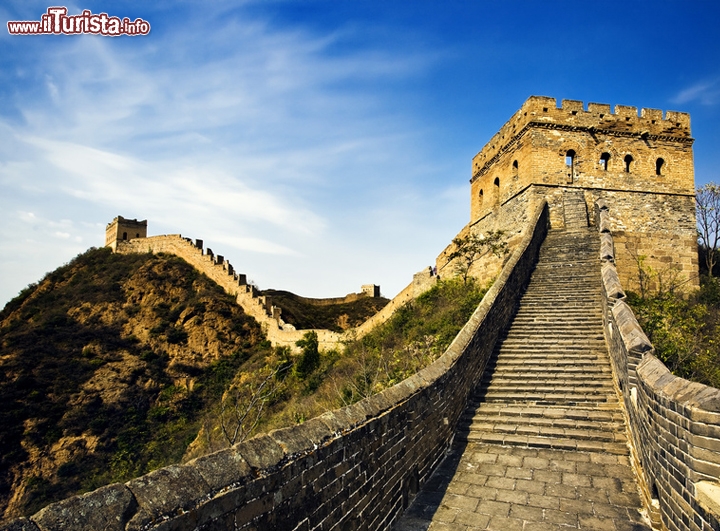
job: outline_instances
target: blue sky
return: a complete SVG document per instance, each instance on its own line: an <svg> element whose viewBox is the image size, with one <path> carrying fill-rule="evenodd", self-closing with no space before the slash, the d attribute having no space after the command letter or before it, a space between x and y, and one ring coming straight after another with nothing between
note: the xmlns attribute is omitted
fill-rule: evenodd
<svg viewBox="0 0 720 531"><path fill-rule="evenodd" d="M713 1L582 2L325 0L200 2L167 0L66 3L71 15L84 10L150 22L149 36L113 38L89 35L10 36L6 20L38 20L51 4L27 0L9 0L0 5L0 304L4 304L23 288L91 246L103 246L105 224L117 215L148 220L150 234L178 233L203 240L262 288L287 289L306 296L336 296L359 290L361 283L379 283L386 296L393 296L411 280L411 274L428 265L469 219L470 160L530 94L689 112L692 120L697 185L720 178L720 38L717 31L720 3Z"/></svg>

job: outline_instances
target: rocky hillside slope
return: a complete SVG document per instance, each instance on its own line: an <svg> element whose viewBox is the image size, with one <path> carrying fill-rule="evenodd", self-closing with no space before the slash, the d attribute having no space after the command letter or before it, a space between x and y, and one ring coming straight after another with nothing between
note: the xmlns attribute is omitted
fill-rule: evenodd
<svg viewBox="0 0 720 531"><path fill-rule="evenodd" d="M4 518L31 513L52 501L115 481L122 481L180 459L189 443L195 439L204 416L245 362L265 355L271 350L256 322L250 318L219 287L178 258L161 255L112 255L108 249L92 249L23 291L0 312L0 514Z"/></svg>
<svg viewBox="0 0 720 531"><path fill-rule="evenodd" d="M272 348L258 325L217 285L178 257L160 254L113 254L107 249L91 249L25 290L0 311L0 521L32 514L49 503L114 482L122 482L168 464L180 462L233 444L262 431L292 425L371 395L402 380L438 358L466 321L485 293L475 282L443 281L396 312L393 317L367 335L336 350L319 352L315 332L306 333L296 354L286 347ZM349 305L332 305L311 316L339 324L374 313L363 298ZM370 302L381 304L385 301L369 298ZM309 308L297 306L300 315ZM287 298L302 300L289 293Z"/></svg>

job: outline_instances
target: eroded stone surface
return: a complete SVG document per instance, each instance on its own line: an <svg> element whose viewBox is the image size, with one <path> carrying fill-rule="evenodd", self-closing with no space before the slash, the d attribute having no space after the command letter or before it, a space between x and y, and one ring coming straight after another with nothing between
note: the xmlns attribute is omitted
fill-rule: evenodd
<svg viewBox="0 0 720 531"><path fill-rule="evenodd" d="M112 484L87 494L70 498L46 507L34 515L32 519L42 531L52 531L62 529L78 531L123 531L127 522L137 507L135 499L128 488L120 484ZM17 531L31 531L31 527L25 528L20 527Z"/></svg>

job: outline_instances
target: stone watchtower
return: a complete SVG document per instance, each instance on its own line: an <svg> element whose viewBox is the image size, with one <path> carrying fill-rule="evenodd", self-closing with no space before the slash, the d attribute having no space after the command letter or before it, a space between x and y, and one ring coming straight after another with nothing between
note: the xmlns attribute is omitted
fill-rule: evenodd
<svg viewBox="0 0 720 531"><path fill-rule="evenodd" d="M126 219L121 216L118 216L106 226L106 233L105 246L111 247L114 252L119 242L137 238L147 238L147 220L139 221L135 219Z"/></svg>
<svg viewBox="0 0 720 531"><path fill-rule="evenodd" d="M688 287L698 286L697 240L694 195L695 191L690 116L684 113L643 108L639 115L636 107L617 105L612 113L609 105L589 103L586 110L581 101L563 100L559 109L554 98L531 96L472 161L471 198L471 222L465 230L505 230L512 235L513 229L521 226L536 202L543 197L548 201L552 228L580 226L594 223L592 206L597 199L604 198L610 210L617 268L624 285L636 290L638 275L638 261L657 273L684 278Z"/></svg>

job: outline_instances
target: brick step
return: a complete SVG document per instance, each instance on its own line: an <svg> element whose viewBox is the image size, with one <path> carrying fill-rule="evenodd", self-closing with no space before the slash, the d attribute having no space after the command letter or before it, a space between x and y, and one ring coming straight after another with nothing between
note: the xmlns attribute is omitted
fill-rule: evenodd
<svg viewBox="0 0 720 531"><path fill-rule="evenodd" d="M548 297L546 298L538 298L534 299L530 298L523 298L519 305L519 310L530 309L536 312L540 311L544 313L566 313L580 309L588 313L588 315L594 317L603 315L597 308L599 307L593 301L581 300L574 301L560 300L554 297ZM598 305L601 303L598 300Z"/></svg>
<svg viewBox="0 0 720 531"><path fill-rule="evenodd" d="M556 282L546 289L539 290L535 290L533 286L529 285L530 291L525 294L523 298L553 298L559 300L588 300L588 295L592 296L591 300L598 299L594 289L589 290L587 285L578 286L574 285L569 285L565 287ZM566 291L568 290L578 290L576 291Z"/></svg>
<svg viewBox="0 0 720 531"><path fill-rule="evenodd" d="M603 343L596 341L592 343L584 344L561 342L554 342L551 340L541 341L539 338L536 342L525 339L518 339L505 342L497 348L494 352L500 355L505 354L509 356L521 356L541 359L547 357L562 359L572 358L577 360L583 358L608 360L607 354Z"/></svg>
<svg viewBox="0 0 720 531"><path fill-rule="evenodd" d="M594 272L595 268L599 268L598 260L599 254L599 250L590 257L585 257L581 259L574 257L572 253L540 256L536 268L533 272L533 275L550 271L560 271L579 276L588 276Z"/></svg>
<svg viewBox="0 0 720 531"><path fill-rule="evenodd" d="M495 402L487 402L481 394L473 394L468 402L468 406L461 417L469 421L477 417L486 418L488 422L504 424L517 424L558 425L566 427L575 427L588 425L592 428L602 425L624 425L622 410L619 404L605 402L597 404L580 405L552 404L524 404Z"/></svg>
<svg viewBox="0 0 720 531"><path fill-rule="evenodd" d="M602 324L599 316L594 320L590 319L582 320L571 320L570 315L563 315L549 316L544 313L540 313L532 315L526 312L520 316L521 320L513 325L505 334L509 334L516 330L525 331L533 331L541 333L545 330L561 329L568 332L578 331L584 333L596 333L598 336L603 334Z"/></svg>
<svg viewBox="0 0 720 531"><path fill-rule="evenodd" d="M555 372L561 372L566 369L570 368L586 370L591 369L599 363L607 363L607 360L595 359L584 359L580 360L547 358L538 359L515 356L502 359L496 362L488 363L488 371L512 370L529 371L541 371L543 368L550 369L548 372L552 373L552 367L556 367Z"/></svg>
<svg viewBox="0 0 720 531"><path fill-rule="evenodd" d="M549 326L542 328L542 333L533 333L529 331L508 332L509 336L503 339L503 343L497 347L511 348L515 350L533 346L563 351L589 350L606 352L606 347L604 339L599 339L599 334L590 332L585 336L573 334L573 335L566 334L563 330Z"/></svg>
<svg viewBox="0 0 720 531"><path fill-rule="evenodd" d="M583 381L592 379L600 381L602 383L612 383L612 375L609 373L588 373L590 367L580 366L573 366L574 371L543 371L539 369L534 371L530 368L525 368L518 364L513 366L499 366L490 370L486 376L478 384L486 382L486 378L518 379L527 378L528 383L534 385L544 382L549 382L548 385L556 385L552 382L560 381L565 382L569 380L578 381Z"/></svg>
<svg viewBox="0 0 720 531"><path fill-rule="evenodd" d="M519 380L525 378L527 382L535 384L538 382L566 381L570 379L577 381L596 380L604 383L613 381L611 372L597 372L591 371L592 367L588 366L566 366L564 370L551 370L551 366L547 365L544 371L542 366L536 367L524 367L519 364L514 365L500 365L495 367L491 367L488 372L478 384L485 382L484 379L491 378L516 379Z"/></svg>
<svg viewBox="0 0 720 531"><path fill-rule="evenodd" d="M523 378L513 374L501 373L494 373L490 375L485 375L480 383L485 386L492 385L494 389L498 389L510 387L518 389L526 389L533 388L538 391L542 388L565 389L579 392L589 389L602 389L612 393L614 388L612 378L608 375L601 377L596 376L582 378L576 374L559 376L549 374L542 378Z"/></svg>
<svg viewBox="0 0 720 531"><path fill-rule="evenodd" d="M527 341L523 342L519 340L512 343L505 343L494 351L494 355L500 358L500 362L509 361L520 358L524 362L531 362L536 360L542 363L547 359L555 359L560 362L567 361L574 363L585 363L592 364L610 362L602 344L589 345L559 344L551 342L533 342Z"/></svg>
<svg viewBox="0 0 720 531"><path fill-rule="evenodd" d="M550 325L541 327L531 326L514 328L509 331L504 341L528 343L536 341L542 343L551 343L560 345L569 344L591 344L604 346L604 337L600 329L599 334L596 328L580 329L558 325Z"/></svg>
<svg viewBox="0 0 720 531"><path fill-rule="evenodd" d="M598 307L594 304L601 302L599 298L588 299L587 293L573 295L548 292L542 293L530 293L523 296L521 304L538 303L547 303L552 302L560 306L566 305L569 306L585 306L589 309ZM573 288L576 292L580 292L580 288Z"/></svg>
<svg viewBox="0 0 720 531"><path fill-rule="evenodd" d="M569 405L592 406L603 403L612 404L617 404L618 400L614 394L606 393L590 393L586 392L582 393L562 392L550 393L536 392L538 393L530 392L495 391L489 388L482 397L487 402L499 402L534 405Z"/></svg>
<svg viewBox="0 0 720 531"><path fill-rule="evenodd" d="M550 324L562 324L568 326L574 326L593 327L602 331L602 326L596 319L584 314L580 315L574 313L570 313L563 315L550 315L543 312L537 312L531 313L527 312L523 315L516 315L512 324L512 329L522 326L534 325L543 326ZM599 311L598 316L603 315Z"/></svg>
<svg viewBox="0 0 720 531"><path fill-rule="evenodd" d="M531 275L531 281L547 280L552 277L563 283L584 282L600 277L600 269L597 257L584 263L580 262L571 267L567 267L561 262L554 263L548 262L542 262L542 256L538 265Z"/></svg>
<svg viewBox="0 0 720 531"><path fill-rule="evenodd" d="M566 380L570 379L577 382L593 381L608 382L612 382L612 373L609 371L590 371L592 367L574 366L566 367L565 371L552 370L550 366L542 367L524 367L517 364L505 365L501 364L490 368L482 379L499 378L521 380L528 382Z"/></svg>
<svg viewBox="0 0 720 531"><path fill-rule="evenodd" d="M582 372L588 373L594 377L600 377L598 373L592 370L601 360L596 360L589 362L585 360L579 362L567 361L560 363L555 362L551 359L547 359L537 362L531 359L520 359L516 358L508 361L501 360L488 366L488 373L496 373L500 374L515 373L525 373L530 372L545 375L544 377L555 377L582 376ZM573 374L567 374L569 370ZM606 375L611 373L601 373Z"/></svg>
<svg viewBox="0 0 720 531"><path fill-rule="evenodd" d="M599 363L608 363L608 357L599 351L592 352L587 349L579 351L566 350L563 352L558 351L554 352L547 352L547 349L541 349L521 348L513 349L506 347L497 353L497 360L489 367L504 365L516 365L519 363L528 363L532 365L546 365L554 363L561 365L596 365Z"/></svg>
<svg viewBox="0 0 720 531"><path fill-rule="evenodd" d="M503 416L517 418L520 423L525 420L541 418L561 421L566 420L596 423L601 422L623 422L622 411L617 407L609 408L584 408L576 406L570 407L522 405L513 404L487 403L472 397L468 404L468 410L474 415L481 410L483 415L490 417L495 416Z"/></svg>
<svg viewBox="0 0 720 531"><path fill-rule="evenodd" d="M585 319L579 317L574 319L570 316L558 316L552 317L544 314L534 315L525 315L518 317L507 333L511 333L516 330L527 331L540 331L550 329L561 329L568 332L577 331L584 333L596 333L601 336L603 332L602 324L597 321Z"/></svg>
<svg viewBox="0 0 720 531"><path fill-rule="evenodd" d="M580 376L584 373L591 377L597 377L603 375L612 375L612 371L606 359L596 359L591 361L563 360L563 363L559 363L554 360L548 360L544 359L536 364L532 358L525 358L515 357L504 360L498 360L493 357L488 363L487 372L496 372L535 375L542 377L547 374L561 377L567 374L572 375Z"/></svg>
<svg viewBox="0 0 720 531"><path fill-rule="evenodd" d="M516 343L508 342L503 344L497 352L505 359L520 357L540 360L549 358L561 360L571 359L575 361L579 361L585 359L593 361L600 360L608 360L607 355L603 353L603 345L597 345L593 348L581 345L575 346L572 344L557 344L551 343L543 344L539 342L533 343Z"/></svg>
<svg viewBox="0 0 720 531"><path fill-rule="evenodd" d="M549 382L540 382L525 384L515 384L498 381L491 381L492 386L487 386L485 396L495 396L495 394L516 395L541 396L546 397L550 395L566 395L581 396L588 400L595 401L600 397L611 395L615 392L612 385L587 386L575 385L562 381L562 385Z"/></svg>
<svg viewBox="0 0 720 531"><path fill-rule="evenodd" d="M578 347L602 349L605 345L604 338L599 337L597 331L588 331L586 335L579 334L574 331L551 327L544 327L541 335L539 334L533 334L532 330L511 330L502 342L505 347L511 347L533 345L544 347L551 345L560 349L564 349L571 346L573 350ZM592 338L586 336L592 334Z"/></svg>
<svg viewBox="0 0 720 531"><path fill-rule="evenodd" d="M516 327L510 328L501 338L502 341L509 340L521 340L525 341L529 338L532 339L536 338L540 341L545 342L555 339L566 344L571 344L580 340L583 340L602 344L603 349L605 345L603 331L597 324L590 326L579 326L567 325L561 322L552 322L545 324L522 324Z"/></svg>
<svg viewBox="0 0 720 531"><path fill-rule="evenodd" d="M536 290L534 286L530 286L531 291L524 296L524 298L533 299L537 298L550 299L554 299L560 301L584 301L593 302L597 299L599 303L599 294L595 293L594 289L590 290L587 285L569 285L565 286L556 282L546 288Z"/></svg>
<svg viewBox="0 0 720 531"><path fill-rule="evenodd" d="M529 448L545 448L574 451L603 453L617 455L629 455L629 450L626 443L589 440L581 440L566 438L514 434L471 432L456 432L456 440L474 442Z"/></svg>
<svg viewBox="0 0 720 531"><path fill-rule="evenodd" d="M586 428L568 427L558 425L528 424L516 424L511 421L507 423L497 422L490 422L484 418L473 417L467 424L463 424L459 427L459 431L490 433L517 434L522 435L532 435L548 437L558 437L579 440L588 440L612 442L626 443L627 439L621 423L602 425L602 429L598 429L598 425L591 425L585 422Z"/></svg>

